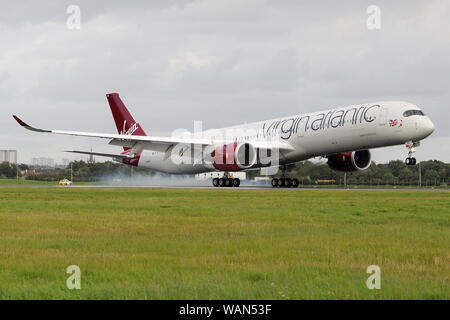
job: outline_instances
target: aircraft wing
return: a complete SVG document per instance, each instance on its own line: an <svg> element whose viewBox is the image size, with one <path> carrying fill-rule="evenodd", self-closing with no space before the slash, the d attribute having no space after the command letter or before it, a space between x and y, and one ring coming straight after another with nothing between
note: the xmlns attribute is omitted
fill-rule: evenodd
<svg viewBox="0 0 450 320"><path fill-rule="evenodd" d="M168 151L172 147L177 144L188 144L201 145L204 147L215 144L223 143L225 144L233 141L221 141L204 138L180 137L166 137L148 136L128 135L120 134L98 133L81 132L41 129L30 126L18 117L14 115L14 119L23 127L26 129L37 132L74 136L92 137L99 138L110 139L109 144L118 146L129 147L135 150L143 149L164 152ZM274 142L256 141L255 142L251 142L254 147L265 149L278 148L284 151L289 151L293 150L291 145L284 141L277 142L274 146Z"/></svg>
<svg viewBox="0 0 450 320"><path fill-rule="evenodd" d="M80 132L72 131L52 130L35 128L26 123L18 117L14 115L14 119L24 128L32 131L44 133L48 133L64 135L89 137L102 138L111 140L110 143L112 145L143 149L158 151L165 151L172 146L179 143L190 144L198 144L206 146L211 144L211 140L207 139L187 138L165 137L146 136L128 135L119 134L99 133Z"/></svg>

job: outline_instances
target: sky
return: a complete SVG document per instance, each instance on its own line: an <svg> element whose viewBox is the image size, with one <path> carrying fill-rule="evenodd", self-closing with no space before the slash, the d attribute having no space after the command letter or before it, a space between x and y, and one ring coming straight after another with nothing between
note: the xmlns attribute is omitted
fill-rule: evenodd
<svg viewBox="0 0 450 320"><path fill-rule="evenodd" d="M27 131L17 125L11 116L15 113L34 126L52 129L115 133L115 126L104 94L118 91L126 105L149 135L170 135L174 130L182 128L193 131L195 121L202 121L204 129L221 127L355 104L387 100L400 100L418 104L434 123L437 131L423 142L416 155L419 161L433 159L450 162L450 18L450 0L377 1L221 0L101 1L76 0L1 1L0 19L0 149L17 149L19 162L28 163L35 157L53 157L58 163L64 158L77 160L83 157L60 152L69 149L116 153L121 150L102 139L45 135ZM406 158L406 147L399 146L374 150L373 159L378 162ZM368 28L367 22L374 14L366 11L371 4L379 7L379 29ZM74 28L73 11L69 10L75 4L80 10L80 28Z"/></svg>

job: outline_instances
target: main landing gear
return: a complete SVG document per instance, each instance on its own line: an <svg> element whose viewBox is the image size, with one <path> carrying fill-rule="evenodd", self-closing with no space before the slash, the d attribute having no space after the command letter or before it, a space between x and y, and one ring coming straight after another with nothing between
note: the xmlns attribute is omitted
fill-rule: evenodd
<svg viewBox="0 0 450 320"><path fill-rule="evenodd" d="M282 166L281 168L282 172L282 177L280 178L273 178L271 182L272 187L288 188L292 187L293 188L297 188L299 184L299 180L295 178L291 179L291 178L286 177L286 166Z"/></svg>
<svg viewBox="0 0 450 320"><path fill-rule="evenodd" d="M230 177L228 173L225 173L223 178L214 178L212 181L214 187L239 187L240 185L240 180L241 179L237 178Z"/></svg>
<svg viewBox="0 0 450 320"><path fill-rule="evenodd" d="M414 142L410 141L405 144L405 146L409 149L408 153L408 157L405 160L405 164L408 165L412 165L412 166L416 165L416 158L414 157L413 156L416 151L416 146L417 148L420 144L420 142Z"/></svg>
<svg viewBox="0 0 450 320"><path fill-rule="evenodd" d="M274 187L287 188L291 187L295 188L298 187L299 183L299 180L295 178L291 179L292 178L273 178L271 182L273 188Z"/></svg>

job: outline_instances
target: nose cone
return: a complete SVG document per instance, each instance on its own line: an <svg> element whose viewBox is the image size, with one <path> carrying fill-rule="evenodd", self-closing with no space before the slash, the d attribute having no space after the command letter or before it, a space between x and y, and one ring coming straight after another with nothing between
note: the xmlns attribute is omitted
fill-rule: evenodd
<svg viewBox="0 0 450 320"><path fill-rule="evenodd" d="M435 127L433 123L429 118L428 120L427 129L429 132L429 134L433 133L435 129Z"/></svg>
<svg viewBox="0 0 450 320"><path fill-rule="evenodd" d="M430 135L434 132L435 128L435 127L432 121L428 118L426 120L425 118L423 122L421 125L421 130L424 136L426 137Z"/></svg>

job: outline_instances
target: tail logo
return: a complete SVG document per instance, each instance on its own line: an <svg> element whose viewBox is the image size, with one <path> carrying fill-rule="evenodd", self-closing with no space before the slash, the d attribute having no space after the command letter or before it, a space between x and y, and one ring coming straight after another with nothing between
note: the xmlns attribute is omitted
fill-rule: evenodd
<svg viewBox="0 0 450 320"><path fill-rule="evenodd" d="M123 128L120 132L121 135L131 135L139 129L139 127L137 123L134 123L127 129L126 130L127 122L125 119L123 123Z"/></svg>

